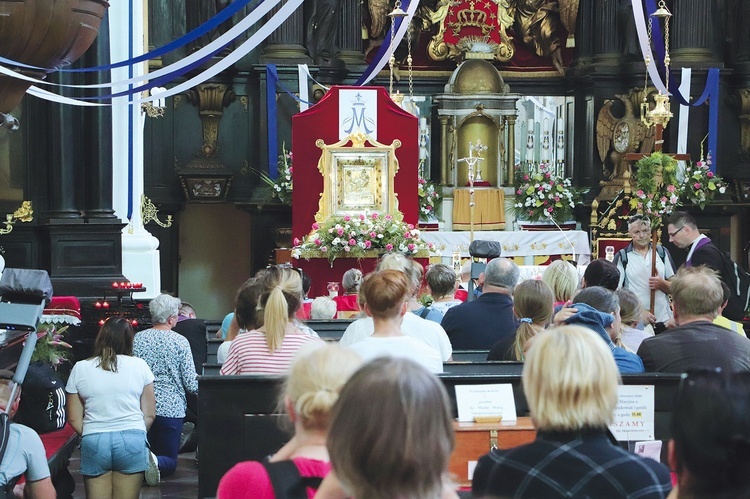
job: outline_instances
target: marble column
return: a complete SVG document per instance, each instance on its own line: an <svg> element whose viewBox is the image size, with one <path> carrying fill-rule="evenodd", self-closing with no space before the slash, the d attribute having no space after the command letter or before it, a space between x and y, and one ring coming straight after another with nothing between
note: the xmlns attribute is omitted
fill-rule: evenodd
<svg viewBox="0 0 750 499"><path fill-rule="evenodd" d="M362 14L362 7L361 0L344 0L339 13L340 19L337 43L340 48L340 59L348 65L362 65L366 64L362 47L363 44L361 26Z"/></svg>
<svg viewBox="0 0 750 499"><path fill-rule="evenodd" d="M261 63L277 62L290 63L309 63L310 59L304 46L304 6L300 6L269 36L259 58ZM283 0L267 14L266 18L269 19L289 0Z"/></svg>
<svg viewBox="0 0 750 499"><path fill-rule="evenodd" d="M508 136L507 147L506 171L504 185L509 186L513 186L514 180L515 154L515 125L517 116L513 115L505 116L505 120Z"/></svg>

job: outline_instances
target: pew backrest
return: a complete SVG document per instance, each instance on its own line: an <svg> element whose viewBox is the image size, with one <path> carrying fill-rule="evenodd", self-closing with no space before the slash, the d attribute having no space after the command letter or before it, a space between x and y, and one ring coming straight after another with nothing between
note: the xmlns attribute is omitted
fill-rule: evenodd
<svg viewBox="0 0 750 499"><path fill-rule="evenodd" d="M481 362L486 361L490 350L454 350L452 354L453 361L472 362Z"/></svg>
<svg viewBox="0 0 750 499"><path fill-rule="evenodd" d="M342 319L320 320L313 320L312 319L305 321L305 324L316 332L323 340L331 342L338 342L347 328L355 319Z"/></svg>

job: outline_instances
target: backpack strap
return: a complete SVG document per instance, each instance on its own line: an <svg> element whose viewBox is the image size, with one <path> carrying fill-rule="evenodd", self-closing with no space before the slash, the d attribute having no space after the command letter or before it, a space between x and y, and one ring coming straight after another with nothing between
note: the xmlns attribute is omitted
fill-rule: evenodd
<svg viewBox="0 0 750 499"><path fill-rule="evenodd" d="M431 310L429 307L425 306L424 306L422 311L420 312L419 316L424 319L426 319L429 314Z"/></svg>
<svg viewBox="0 0 750 499"><path fill-rule="evenodd" d="M616 253L614 261L615 265L617 265L618 261L622 264L623 272L623 282L622 286L623 288L627 287L627 275L626 271L628 260L627 249L627 248L622 248Z"/></svg>
<svg viewBox="0 0 750 499"><path fill-rule="evenodd" d="M307 499L307 486L317 490L322 481L323 477L302 477L293 461L289 460L270 463L266 459L261 462L268 474L274 491L275 499Z"/></svg>

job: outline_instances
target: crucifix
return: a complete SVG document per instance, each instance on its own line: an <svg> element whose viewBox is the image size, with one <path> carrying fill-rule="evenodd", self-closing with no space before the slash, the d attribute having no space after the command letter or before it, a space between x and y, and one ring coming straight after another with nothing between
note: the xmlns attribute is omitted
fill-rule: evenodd
<svg viewBox="0 0 750 499"><path fill-rule="evenodd" d="M467 162L468 170L470 201L469 205L470 209L470 242L473 242L474 238L474 213L475 205L474 196L475 192L473 183L482 181L481 172L477 163L485 159L478 155L487 149L487 146L482 145L481 140L477 140L476 146L470 142L468 147L469 151L469 157L457 159L457 162ZM477 156L472 155L474 151L477 151Z"/></svg>
<svg viewBox="0 0 750 499"><path fill-rule="evenodd" d="M654 133L655 137L654 148L654 152L662 152L664 139L663 138L663 131L669 121L673 116L669 107L669 96L665 95L661 93L654 96L656 103L653 110L649 110L645 101L641 113L641 117L646 125L655 127ZM657 229L652 226L651 245L651 277L657 276L656 259L656 248L659 238ZM644 153L629 153L624 156L626 161L637 161L649 155ZM686 161L690 159L690 154L678 154L664 153L678 161L682 160ZM656 289L651 289L649 310L653 315Z"/></svg>

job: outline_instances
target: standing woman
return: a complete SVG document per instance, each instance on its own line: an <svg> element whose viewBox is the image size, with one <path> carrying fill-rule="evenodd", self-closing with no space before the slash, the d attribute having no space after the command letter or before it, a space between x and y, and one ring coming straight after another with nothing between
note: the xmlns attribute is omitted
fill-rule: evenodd
<svg viewBox="0 0 750 499"><path fill-rule="evenodd" d="M303 345L323 342L320 338L309 334L301 329L293 320L303 300L302 282L299 273L293 269L278 266L267 270L259 278L262 287L259 303L263 310L263 325L238 336L232 342L227 357L220 371L222 375L247 374L284 374L289 368L295 354Z"/></svg>
<svg viewBox="0 0 750 499"><path fill-rule="evenodd" d="M171 330L176 323L181 303L180 299L162 293L149 303L149 309L154 327L137 333L134 340L133 354L144 360L149 366L155 377L154 386L156 401L156 417L148 435L151 449L158 459L158 468L162 476L173 474L176 468L182 428L186 410L186 392L197 393L198 389L197 376L189 343L185 337Z"/></svg>
<svg viewBox="0 0 750 499"><path fill-rule="evenodd" d="M87 497L107 499L112 498L121 499L138 498L150 456L146 442L146 433L154 420L155 415L154 376L146 363L133 355L134 332L129 322L123 317L110 317L103 325L95 341L93 357L79 362L73 367L66 387L68 423L82 436L81 447L81 468Z"/></svg>

